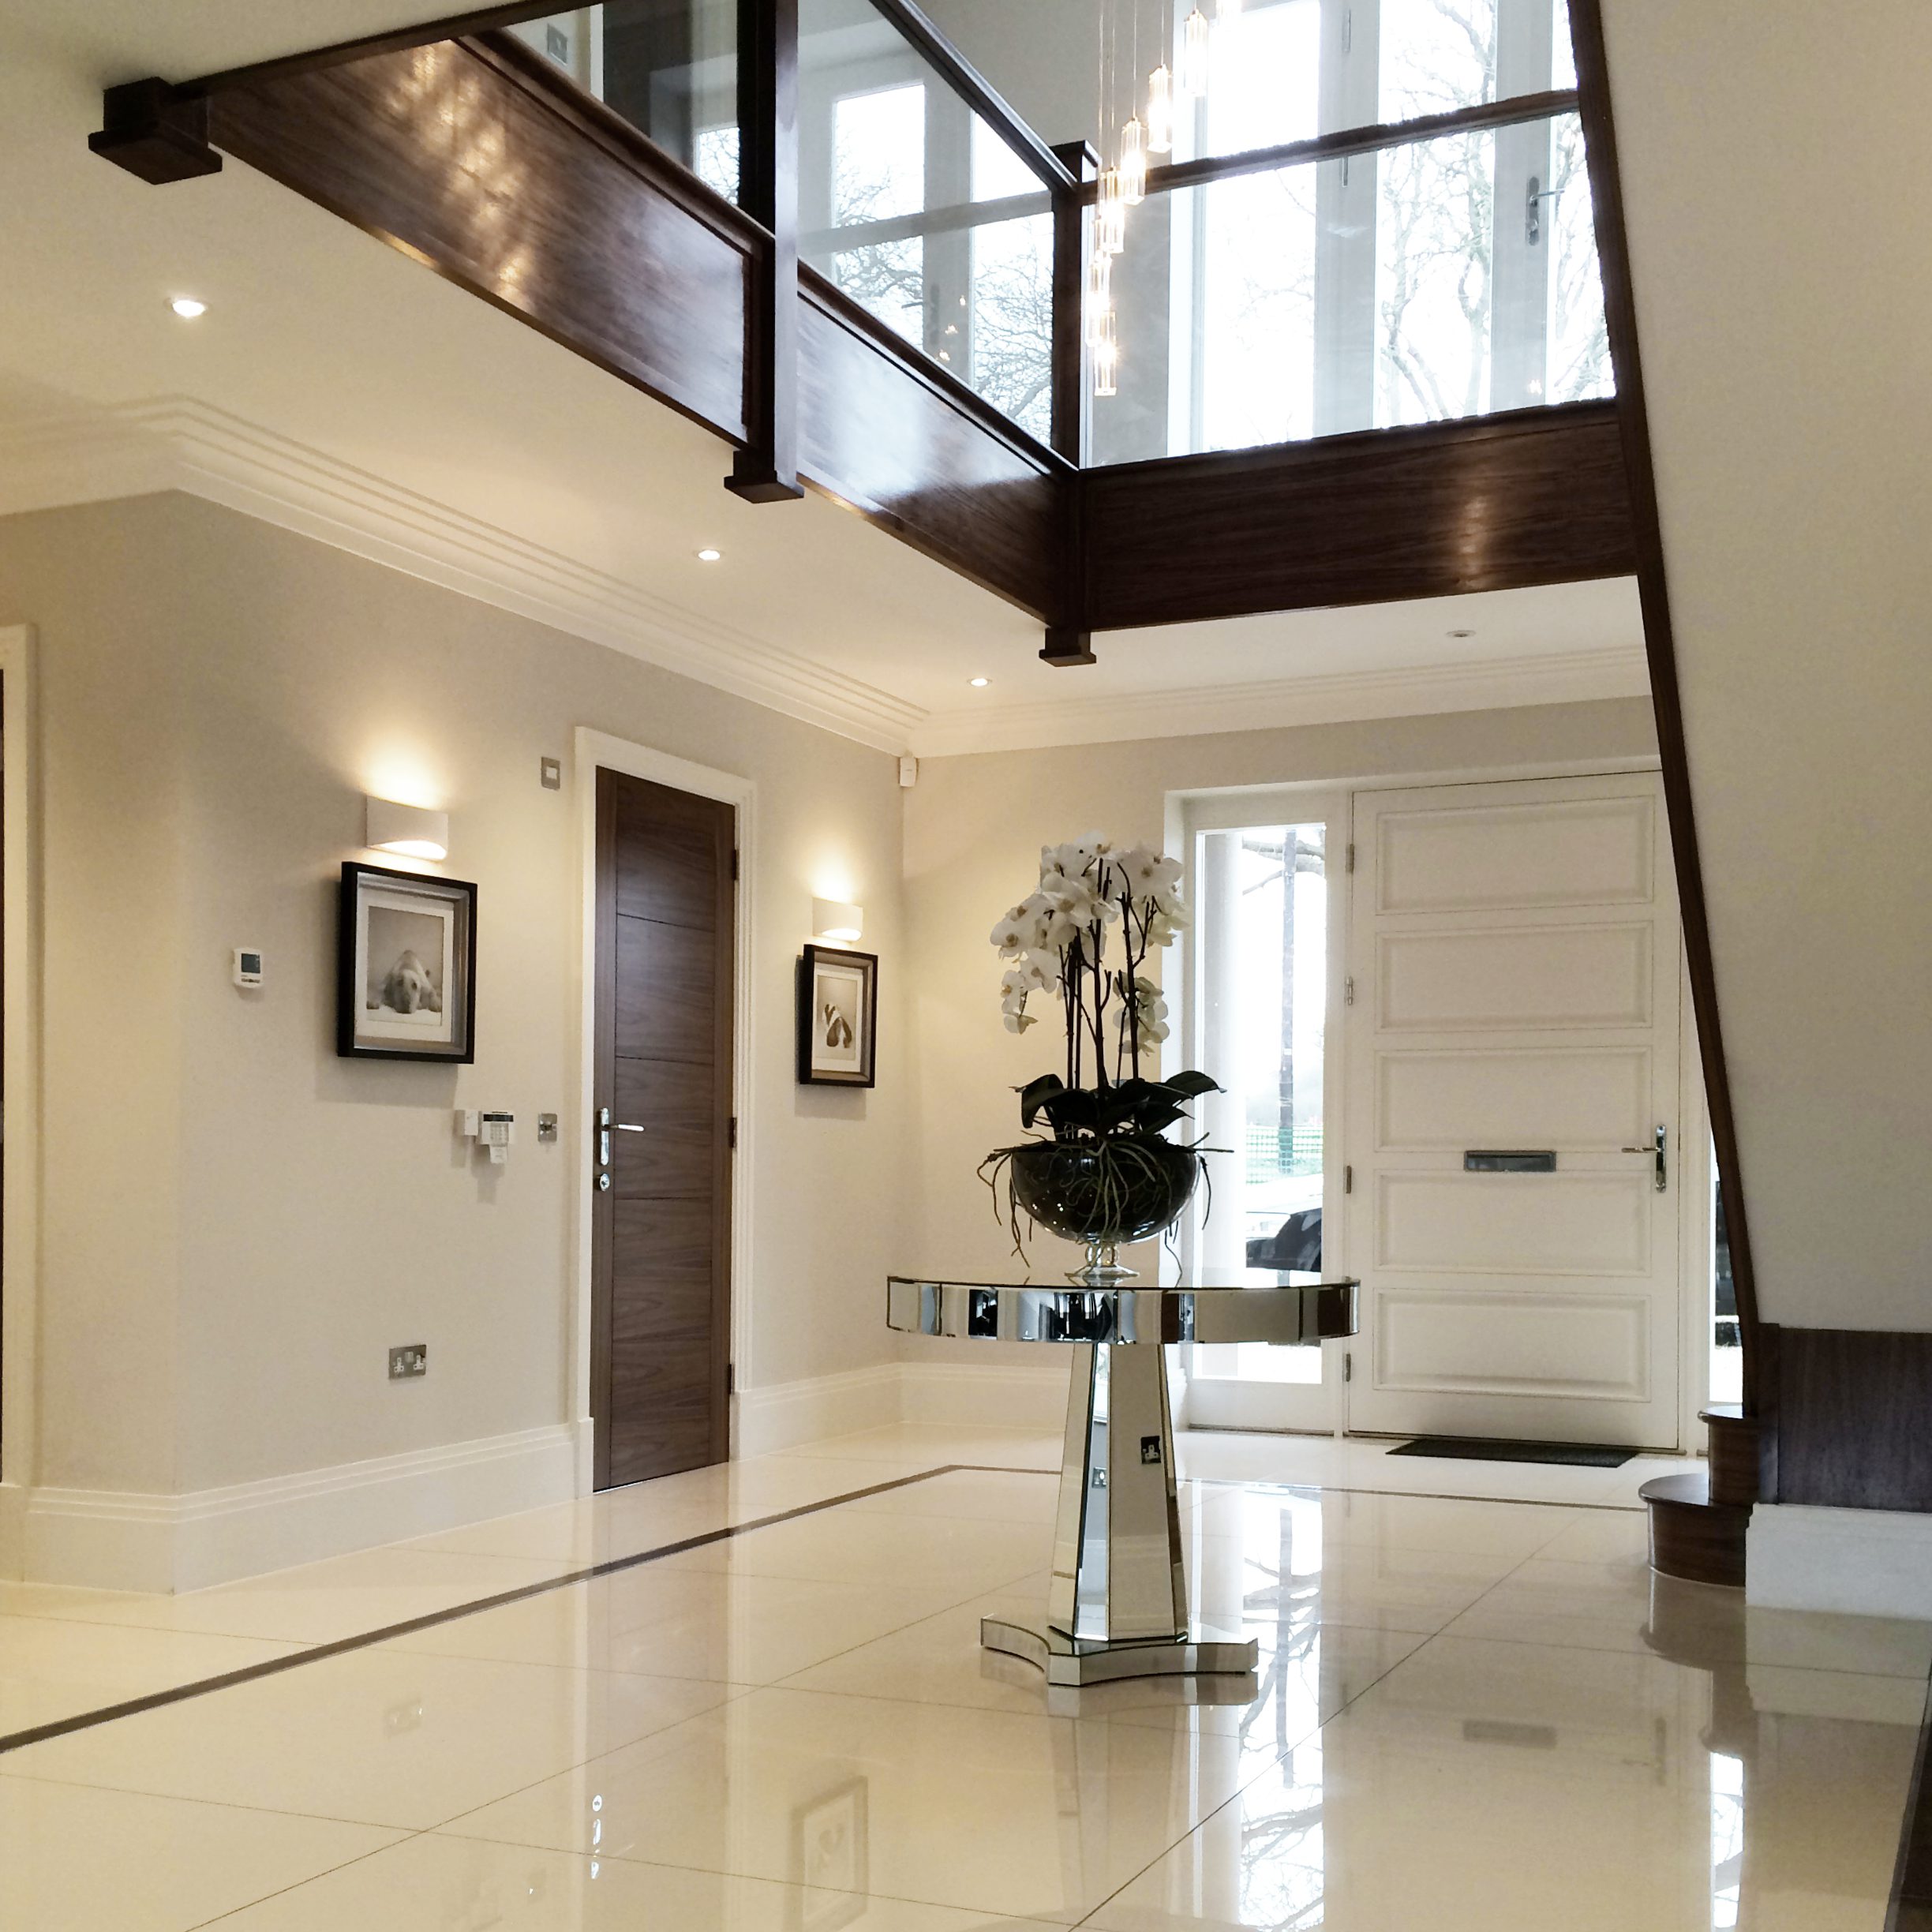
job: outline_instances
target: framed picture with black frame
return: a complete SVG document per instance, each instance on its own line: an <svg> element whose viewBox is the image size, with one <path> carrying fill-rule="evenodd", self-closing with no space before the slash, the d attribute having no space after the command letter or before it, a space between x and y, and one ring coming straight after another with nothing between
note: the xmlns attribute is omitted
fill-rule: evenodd
<svg viewBox="0 0 1932 1932"><path fill-rule="evenodd" d="M473 883L348 861L342 867L338 965L337 1053L347 1057L471 1063L474 1057L474 982L477 954L477 886Z"/></svg>
<svg viewBox="0 0 1932 1932"><path fill-rule="evenodd" d="M871 1088L875 1084L878 957L842 947L805 946L799 965L797 1032L798 1078L800 1084Z"/></svg>

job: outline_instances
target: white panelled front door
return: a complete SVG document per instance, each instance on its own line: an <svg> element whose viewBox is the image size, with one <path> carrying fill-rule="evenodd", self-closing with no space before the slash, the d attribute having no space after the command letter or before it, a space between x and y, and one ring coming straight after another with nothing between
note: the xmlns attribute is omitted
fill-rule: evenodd
<svg viewBox="0 0 1932 1932"><path fill-rule="evenodd" d="M1348 1253L1362 1282L1361 1331L1353 1348L1348 1424L1354 1430L1674 1446L1678 1440L1679 931L1661 787L1653 773L1357 794L1348 1018ZM1503 1153L1553 1155L1553 1171L1482 1171L1469 1159ZM1653 1150L1660 1126L1666 1136L1666 1186L1659 1191Z"/></svg>

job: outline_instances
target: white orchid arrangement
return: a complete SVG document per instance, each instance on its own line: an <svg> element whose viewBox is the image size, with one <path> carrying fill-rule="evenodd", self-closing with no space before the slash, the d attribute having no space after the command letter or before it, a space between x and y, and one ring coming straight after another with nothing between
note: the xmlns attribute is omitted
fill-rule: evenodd
<svg viewBox="0 0 1932 1932"><path fill-rule="evenodd" d="M1030 1129L1043 1114L1060 1139L1088 1134L1155 1133L1182 1115L1186 1102L1217 1086L1204 1075L1185 1073L1168 1081L1146 1080L1140 1075L1142 1055L1170 1037L1167 1005L1159 985L1144 970L1151 952L1170 946L1189 923L1180 890L1181 863L1144 844L1118 849L1096 833L1041 850L1039 886L994 927L990 942L1009 965L1002 980L1002 1010L1007 1030L1020 1034L1038 1022L1030 1003L1055 998L1061 1002L1066 1035L1065 1073L1043 1076L1021 1091L1023 1125ZM1091 1058L1092 1085L1084 1084Z"/></svg>

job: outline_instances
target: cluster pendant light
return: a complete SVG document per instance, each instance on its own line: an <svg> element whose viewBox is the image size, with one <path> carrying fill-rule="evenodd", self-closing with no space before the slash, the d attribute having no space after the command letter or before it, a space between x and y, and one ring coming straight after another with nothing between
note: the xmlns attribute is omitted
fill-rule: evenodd
<svg viewBox="0 0 1932 1932"><path fill-rule="evenodd" d="M1102 166L1098 181L1092 244L1084 289L1082 336L1091 353L1094 395L1105 398L1117 394L1119 352L1112 291L1112 262L1125 249L1126 211L1145 200L1151 156L1170 155L1175 143L1177 101L1204 99L1209 84L1211 26L1206 14L1195 4L1175 33L1166 0L1155 0L1156 41L1175 54L1178 68L1170 70L1164 56L1147 76L1144 120L1136 97L1118 129L1113 163ZM1099 81L1103 153L1107 149L1108 122L1115 100L1121 21L1116 17L1124 4L1131 37L1130 93L1137 97L1139 0L1101 0ZM1242 0L1218 0L1216 18L1225 22L1238 14Z"/></svg>

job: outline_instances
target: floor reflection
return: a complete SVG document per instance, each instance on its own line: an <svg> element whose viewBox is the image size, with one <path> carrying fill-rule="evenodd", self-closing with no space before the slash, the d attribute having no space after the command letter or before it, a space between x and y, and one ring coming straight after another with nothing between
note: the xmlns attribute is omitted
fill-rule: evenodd
<svg viewBox="0 0 1932 1932"><path fill-rule="evenodd" d="M1413 1537L1337 1521L1334 1496L1253 1492L1197 1517L1194 1548L1202 1593L1263 1646L1255 1692L1237 1720L1246 1750L1272 1754L1267 1769L1088 1921L1106 1932L1429 1927L1431 1932L1557 1926L1623 1932L1881 1932L1924 1696L1925 1627L1746 1611L1741 1594L1653 1578L1638 1556L1588 1563L1455 1545L1454 1512L1441 1515L1443 1549L1418 1549ZM1486 1553L1498 1573L1464 1610L1414 1635L1328 1620L1335 1608L1399 1616L1429 1590L1470 1587ZM1551 1516L1539 1534L1600 1550L1616 1526ZM1470 1518L1472 1541L1507 1542L1509 1523ZM1364 1655L1370 1636L1410 1646L1395 1657Z"/></svg>

